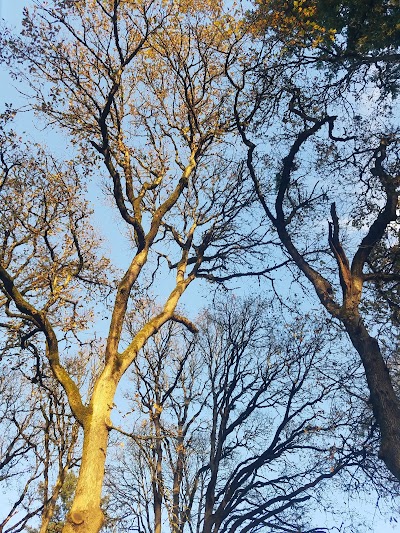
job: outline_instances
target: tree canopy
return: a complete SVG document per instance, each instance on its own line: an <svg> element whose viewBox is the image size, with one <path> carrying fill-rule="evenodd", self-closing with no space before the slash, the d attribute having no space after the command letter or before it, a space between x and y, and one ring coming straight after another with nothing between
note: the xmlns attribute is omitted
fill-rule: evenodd
<svg viewBox="0 0 400 533"><path fill-rule="evenodd" d="M275 0L256 0L255 21L267 30L280 31L293 44L297 44L304 47L310 46L332 48L336 45L343 45L347 54L377 53L383 50L396 51L400 44L400 8L394 0L373 0L369 1L349 0L344 2L340 0L301 0L297 1Z"/></svg>

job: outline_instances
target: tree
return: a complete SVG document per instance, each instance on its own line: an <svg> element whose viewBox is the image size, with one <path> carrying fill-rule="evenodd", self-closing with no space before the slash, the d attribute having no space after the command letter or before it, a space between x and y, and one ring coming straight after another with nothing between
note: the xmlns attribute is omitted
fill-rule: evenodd
<svg viewBox="0 0 400 533"><path fill-rule="evenodd" d="M8 53L23 64L18 76L24 77L28 65L33 107L68 133L80 152L78 160L62 166L39 149L31 158L18 154L14 141L3 140L2 175L2 206L7 205L7 216L2 227L4 245L0 264L0 286L3 296L2 305L10 335L21 331L36 343L41 342L52 373L65 390L72 413L83 430L83 450L76 491L64 532L98 532L102 525L101 494L114 399L119 382L146 343L169 319L181 322L193 331L193 324L175 311L180 297L195 278L225 268L227 259L240 265L246 258L244 251L259 242L259 234L240 230L240 214L251 205L253 196L235 162L225 158L223 147L230 151L230 133L233 127L231 92L223 76L228 53L239 38L228 16L221 18L221 6L205 2L195 9L190 3L180 5L91 0L83 3L66 1L36 6L30 14L26 9L22 38L5 37ZM98 171L92 166L95 158L104 167L108 181L106 186L127 229L132 252L129 266L117 278L106 347L99 356L102 361L91 393L80 389L64 364L67 346L89 329L90 309L80 307L83 297L88 301L110 285L103 273L107 272L107 262L96 249L96 239L90 229L90 210L82 197L85 191L85 176ZM154 279L163 259L176 277L162 308L145 320L125 343L121 337L129 305L140 307L139 285L146 274Z"/></svg>
<svg viewBox="0 0 400 533"><path fill-rule="evenodd" d="M1 304L6 320L2 324L8 336L6 354L12 348L11 354L16 360L15 367L24 364L20 354L21 348L31 355L30 365L34 367L33 383L44 384L42 371L45 366L41 360L44 352L55 377L67 382L73 393L77 389L79 376L70 369L68 361L69 353L68 343L81 328L86 326L88 318L87 311L79 302L79 283L103 284L102 272L106 264L102 258L95 260L92 253L96 246L96 238L91 238L89 226L85 226L85 235L79 237L76 232L80 224L85 224L89 216L86 203L77 199L82 190L79 186L78 163L66 162L63 167L39 147L30 147L32 155L19 145L21 141L13 132L6 129L10 116L6 115L3 119L1 141L1 198L3 209L1 231L2 246L1 255ZM38 335L43 330L47 331L49 345L42 351ZM65 351L64 366L60 365L57 348L59 342ZM58 340L48 321L50 315L54 328L59 329ZM67 426L65 411L60 425ZM15 298L15 309L11 306ZM78 349L73 356L79 356ZM94 269L91 273L87 265Z"/></svg>
<svg viewBox="0 0 400 533"><path fill-rule="evenodd" d="M313 63L316 69L324 68L336 86L343 84L347 92L350 83L359 83L366 88L366 82L382 88L387 93L398 96L399 84L400 9L395 1L387 0L371 0L367 2L356 0L301 0L297 1L275 0L255 0L253 10L248 14L253 33L262 38L277 38L282 46L281 53L295 63L300 60L303 65L307 65L309 73ZM326 82L320 80L321 88Z"/></svg>
<svg viewBox="0 0 400 533"><path fill-rule="evenodd" d="M399 28L400 14L400 9L396 3L391 0L372 0L365 2L358 0L301 0L297 1L277 0L256 0L255 4L256 8L252 15L256 23L268 30L279 31L288 41L292 45L319 47L333 53L338 52L340 48L348 56L360 54L364 54L393 51L400 45L400 32Z"/></svg>
<svg viewBox="0 0 400 533"><path fill-rule="evenodd" d="M333 206L330 236L331 254L340 266L345 306L339 309L329 282L311 265L327 251L307 246L299 253L287 227L295 223L298 236L303 209L318 221L318 211L308 209L326 198L317 186L307 195L300 176L293 177L295 158L306 141L316 140L319 155L351 142L344 132L341 140L333 134L334 116L327 111L336 85L331 84L326 97L304 95L308 76L300 83L303 94L295 84L308 68L301 61L287 62L284 50L274 40L254 41L247 35L248 23L224 12L222 4L211 2L136 2L129 0L64 1L36 4L32 11L25 10L22 36L2 35L2 59L11 63L14 74L30 88L29 106L53 128L59 128L68 136L62 147L74 156L61 164L48 150L36 145L18 148L22 141L8 128L10 112L3 117L0 153L1 234L0 277L2 324L8 338L39 363L34 379L40 382L44 359L67 396L70 408L83 433L82 455L76 491L63 532L98 532L103 525L102 490L112 415L120 382L150 341L172 321L194 332L197 327L178 311L181 296L196 278L225 282L235 277L270 274L278 265L290 265L298 260L330 312L345 325L355 344L360 340L359 286L348 282L339 236L337 213ZM322 362L285 360L293 371L285 382L285 398L272 397L280 406L282 418L271 441L248 457L248 462L230 471L224 453L234 458L233 444L228 441L253 414L260 389L268 397L271 386L260 365L246 374L248 363L230 366L229 352L221 354L221 367L208 366L210 382L215 384L206 412L215 414L211 431L213 449L200 483L205 492L196 501L205 512L201 526L208 532L226 527L258 528L288 509L305 490L296 471L290 479L293 489L289 499L269 497L260 505L257 482L265 489L272 487L256 476L272 459L284 457L294 439L302 443L304 427L319 417L303 397L300 409L305 417L291 430L291 395ZM130 252L122 273L112 268L91 225L91 212L86 190L101 179L124 228ZM183 479L181 471L183 448L172 444L164 450L158 438L146 457L156 469L150 485L157 528L164 491L158 470L167 455L174 465L175 497L171 505L171 523L176 524ZM396 193L383 166L385 143L331 159L340 166L348 156L358 170L368 168L368 156L374 162L371 183L365 181L366 199L379 208L379 200L370 191L385 183L390 204L384 215L390 222ZM75 357L88 339L95 340L99 314L111 317L103 345L98 346L93 387L79 383L67 364L70 353ZM266 130L274 137L273 154L277 156L287 147L289 154L276 169L271 184L258 178L253 159L255 146L247 135L254 124L261 136ZM379 392L380 380L387 376L385 363L378 353L379 383L371 377L371 400L382 434L382 451L390 467L392 455L389 445L396 436L384 412L386 397ZM220 383L239 385L239 396L254 407L230 424L233 405ZM361 443L346 439L339 470L363 457L369 433ZM317 453L313 463L316 474L305 472L310 488L339 471L325 473L325 463ZM266 244L279 248L283 243L284 254L278 263L264 265ZM162 414L148 399L155 434L162 432ZM247 166L254 183L248 181L236 129L248 150ZM178 425L184 415L183 392L175 402ZM268 206L267 196L277 187L276 217ZM363 240L357 260L361 268L370 256ZM327 125L331 144L323 144L318 134ZM149 292L155 290L163 304L153 306ZM328 385L314 398L317 404L331 391ZM257 223L256 196L265 210ZM248 390L239 375L243 372L251 384ZM250 482L242 492L237 487L242 480ZM279 235L270 234L267 217ZM247 516L244 507L248 499L252 508ZM360 349L364 364L370 356ZM135 328L128 329L133 312ZM369 335L365 344L376 346ZM379 278L370 271L368 281ZM270 164L265 153L261 163ZM286 448L279 443L285 436ZM328 85L316 86L322 92Z"/></svg>
<svg viewBox="0 0 400 533"><path fill-rule="evenodd" d="M158 334L136 361L128 394L134 404L132 430L120 438L115 458L110 465L107 484L119 530L149 533L161 530L162 516L168 516L169 531L176 533L188 531L208 532L259 531L322 531L313 528L311 516L312 498L318 494L319 508L332 506L325 487L333 476L357 490L354 480L362 481L364 474L379 479L383 473L377 471L373 453L377 440L376 427L361 398L365 390L357 359L347 354L341 354L337 335L330 336L328 326L312 317L293 317L280 324L280 314L270 302L229 298L214 304L213 309L206 312L198 335L182 344L182 337L176 324Z"/></svg>
<svg viewBox="0 0 400 533"><path fill-rule="evenodd" d="M77 478L73 472L69 472L62 485L62 488L60 492L60 505L57 505L55 512L49 525L44 531L48 531L50 533L57 533L61 532L65 521L65 518L72 505L73 497L76 487Z"/></svg>
<svg viewBox="0 0 400 533"><path fill-rule="evenodd" d="M188 460L196 460L195 451L191 451L192 425L197 427L198 409L194 402L204 403L201 393L202 366L192 356L196 343L192 335L188 335L179 324L171 323L152 339L136 360L132 368L131 383L126 394L133 412L132 430L122 433L129 438L126 442L122 440L109 467L109 476L107 481L111 510L123 529L129 530L137 526L140 530L158 532L162 530L162 516L167 512L170 530L174 533L182 531L189 518L190 506L191 482L185 475Z"/></svg>
<svg viewBox="0 0 400 533"><path fill-rule="evenodd" d="M42 373L40 384L32 383L32 378L29 374L31 363L28 358L18 357L17 367L8 373L6 367L13 358L8 347L7 355L3 355L2 368L2 384L1 397L2 401L1 420L2 441L0 447L0 482L4 493L14 496L14 501L10 500L10 506L7 511L5 500L3 504L5 515L0 522L0 530L6 532L18 532L24 530L26 524L35 516L41 516L41 532L47 531L56 507L56 502L71 468L77 465L77 454L78 425L74 423L59 384L49 376ZM11 493L14 487L15 496Z"/></svg>
<svg viewBox="0 0 400 533"><path fill-rule="evenodd" d="M248 150L247 167L263 212L281 243L283 253L312 285L318 298L329 314L343 326L362 360L370 392L370 403L381 432L381 446L379 454L395 477L400 480L400 403L396 394L397 384L392 381L390 366L374 335L374 325L368 324L369 312L362 312L362 295L370 284L397 286L399 275L396 261L391 260L389 250L379 257L384 242L395 230L398 219L399 184L399 159L398 126L391 124L381 113L379 121L363 117L364 111L352 101L354 87L348 77L345 85L338 72L337 79L325 78L326 72L307 78L307 62L298 56L298 61L289 65L291 75L281 92L282 125L277 127L277 106L272 107L267 97L272 84L268 69L258 70L259 114L254 114L254 128L243 117L246 113L244 94L250 89L245 83L240 85L232 78L238 94L236 112L238 130ZM346 245L341 242L340 216L347 218L352 232ZM281 153L275 157L270 155L271 137L275 143L278 136L281 141ZM391 245L395 256L398 242ZM383 102L379 97L376 114ZM254 91L253 80L246 80ZM327 248L321 243L328 240ZM333 175L336 181L326 178Z"/></svg>
<svg viewBox="0 0 400 533"><path fill-rule="evenodd" d="M66 475L61 484L57 482L54 488L51 500L51 510L50 506L44 510L40 530L36 529L30 527L27 529L29 533L38 533L42 531L46 533L61 533L63 527L65 523L65 518L72 504L73 497L76 487L76 483L77 479L74 473L70 470ZM44 487L40 485L40 489L43 491Z"/></svg>
<svg viewBox="0 0 400 533"><path fill-rule="evenodd" d="M9 505L0 521L0 531L13 530L9 526L16 514L20 511L17 522L16 527L22 529L29 518L40 511L40 506L35 505L32 496L31 486L35 484L40 474L41 463L35 452L38 444L40 431L35 423L35 414L37 414L37 402L31 402L22 383L16 383L16 377L11 381L10 375L3 371L0 390L1 406L0 410L2 435L0 442L0 483L2 487L12 487L16 479L20 480L19 485L13 498L4 503Z"/></svg>

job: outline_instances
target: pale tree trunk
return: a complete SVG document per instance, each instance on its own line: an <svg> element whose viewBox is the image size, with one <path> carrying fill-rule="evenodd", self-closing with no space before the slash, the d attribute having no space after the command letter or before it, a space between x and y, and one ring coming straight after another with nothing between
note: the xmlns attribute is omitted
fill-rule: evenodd
<svg viewBox="0 0 400 533"><path fill-rule="evenodd" d="M113 401L118 381L115 376L105 370L96 384L84 423L84 433L82 457L76 491L71 509L67 516L67 520L62 533L98 533L104 522L104 514L101 508L102 491L110 425L110 415L113 405Z"/></svg>
<svg viewBox="0 0 400 533"><path fill-rule="evenodd" d="M119 336L114 334L110 336L113 347L108 352L106 367L97 381L88 407L83 407L81 417L84 433L82 457L76 491L72 506L62 533L98 533L104 521L104 514L101 508L101 501L109 432L111 425L110 415L117 386L121 377L150 337L156 333L173 315L180 297L188 285L195 278L193 274L184 280L184 266L181 265L178 277L178 282L167 301L162 312L145 324L122 354L117 356L113 350L117 348ZM121 305L116 306L113 314L123 316L120 309Z"/></svg>
<svg viewBox="0 0 400 533"><path fill-rule="evenodd" d="M63 529L63 533L98 533L104 521L104 517L101 507L101 498L109 430L99 409L96 409L99 416L93 416L85 428L84 434L83 449L82 457L75 497L65 525Z"/></svg>

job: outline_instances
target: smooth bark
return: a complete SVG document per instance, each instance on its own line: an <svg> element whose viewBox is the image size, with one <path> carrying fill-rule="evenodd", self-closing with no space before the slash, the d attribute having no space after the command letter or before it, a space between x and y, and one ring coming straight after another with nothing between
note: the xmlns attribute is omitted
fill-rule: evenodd
<svg viewBox="0 0 400 533"><path fill-rule="evenodd" d="M99 379L95 387L88 409L88 413L84 421L84 434L81 464L75 496L63 532L68 533L78 532L97 533L100 529L104 521L104 514L101 508L102 489L103 483L110 426L110 414L113 407L113 402L118 382L117 376L106 369Z"/></svg>

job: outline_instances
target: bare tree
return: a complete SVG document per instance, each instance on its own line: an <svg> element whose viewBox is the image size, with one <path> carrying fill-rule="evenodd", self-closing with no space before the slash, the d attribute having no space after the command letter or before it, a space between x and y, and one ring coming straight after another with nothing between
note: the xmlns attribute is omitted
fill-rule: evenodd
<svg viewBox="0 0 400 533"><path fill-rule="evenodd" d="M40 383L32 383L31 364L26 358L20 357L18 363L18 369L14 368L11 372L7 372L6 367L14 358L8 346L7 355L3 355L2 368L2 416L1 425L2 437L0 453L1 486L8 493L10 498L8 511L4 501L5 514L0 523L1 532L15 532L24 531L27 524L35 517L41 517L41 532L47 531L55 509L56 503L65 479L69 471L78 465L79 449L78 442L78 426L73 418L59 384L49 375L48 368L46 374L41 371Z"/></svg>
<svg viewBox="0 0 400 533"><path fill-rule="evenodd" d="M297 173L296 160L307 141L321 142L320 132L327 127L330 144L317 147L320 155L352 142L346 134L334 135L335 118L317 92L305 101L295 83L305 73L304 63L294 60L286 74L275 42L254 45L246 37L246 24L216 2L135 2L119 0L40 2L25 12L21 37L2 35L2 59L11 62L13 73L30 87L29 106L53 128L60 128L72 143L62 140L75 156L61 163L38 145L19 147L22 141L2 123L0 154L1 233L0 270L2 325L10 342L17 340L35 363L42 360L32 348L37 346L67 397L70 409L83 434L82 455L75 497L63 531L97 533L103 525L102 488L117 387L128 370L134 367L143 383L139 393L154 434L136 434L136 445L150 436L151 446L139 446L135 475L150 471L149 484L137 489L137 523L154 525L160 531L164 501L173 530L194 527L200 532L250 531L285 520L287 526L312 489L342 470L362 464L374 432L369 430L359 438L345 432L327 470L325 465L333 446L329 439L341 425L355 425L352 411L338 422L316 408L336 391L348 389L330 376L311 388L308 377L319 378L323 367L318 342L301 345L295 355L290 347L271 364L252 363L247 351L238 348L234 333L215 359L205 350L209 387L205 402L184 372L185 356L177 361L176 380L166 397L164 378L165 355L143 352L151 378L147 386L137 357L171 320L194 332L197 327L177 309L182 295L197 277L221 281L244 275L266 275L278 266L296 264L310 280L329 313L343 323L364 364L374 413L382 434L381 455L397 477L398 405L381 351L360 317L361 284L386 276L364 268L395 215L397 196L396 159L392 171L385 164L390 147L396 147L395 136L380 135L379 144L332 159L339 169L348 160L362 175L360 181L366 189L364 208L371 201L378 209L350 267L339 238L339 218L332 204L328 255L325 246L311 246L306 235L303 248L295 244L305 211L316 225L319 220L315 204L323 206L327 192ZM100 179L124 228L128 252L123 273L113 270L92 227L87 188ZM107 312L110 316L103 347L98 348L94 387L79 383L68 365L69 354L76 356L85 340L103 335L98 314ZM260 137L267 130L274 138L272 161L280 160L271 182L260 177L255 166L255 144L250 138L252 126ZM185 478L188 444L185 429L212 443L193 478ZM314 264L327 255L339 267L343 304L338 303L327 274L319 272ZM283 249L283 256L272 265L263 263L265 244ZM303 472L292 468L288 455L294 451L297 461L310 449L314 452ZM276 413L270 432L256 433L262 425L258 413L269 409ZM163 402L170 402L175 434L168 435ZM166 494L163 464L171 467L172 490ZM242 446L243 428L262 440L253 447L249 437ZM160 305L150 305L149 287L158 293ZM274 460L280 465L275 478L268 469ZM257 196L263 211L260 220L253 201ZM260 167L269 166L268 154L261 153ZM247 168L242 161L243 142L248 151ZM323 445L313 444L322 434L330 441ZM369 429L368 409L361 411ZM38 362L34 379L42 379ZM195 527L191 510L198 509ZM250 325L240 323L245 335ZM134 314L135 328L128 328ZM364 179L369 168L372 179Z"/></svg>
<svg viewBox="0 0 400 533"><path fill-rule="evenodd" d="M175 327L154 339L133 370L136 386L129 395L137 407L133 410L137 417L130 433L126 432L109 472L108 484L112 507L120 520L120 530L150 532L162 530L162 517L168 518L170 532L260 531L264 528L273 531L314 531L308 510L312 509L312 499L318 494L320 509L324 504L323 492L329 479L335 477L351 484L353 479L377 475L377 467L373 460L373 450L377 442L376 428L364 405L365 392L358 363L346 355L338 364L336 350L331 342L339 343L337 337L329 338L328 329L316 320L313 327L300 316L280 328L276 314L266 312L272 305L231 299L207 313L194 345L190 339L184 347L177 345ZM137 509L141 509L140 520L136 521Z"/></svg>

